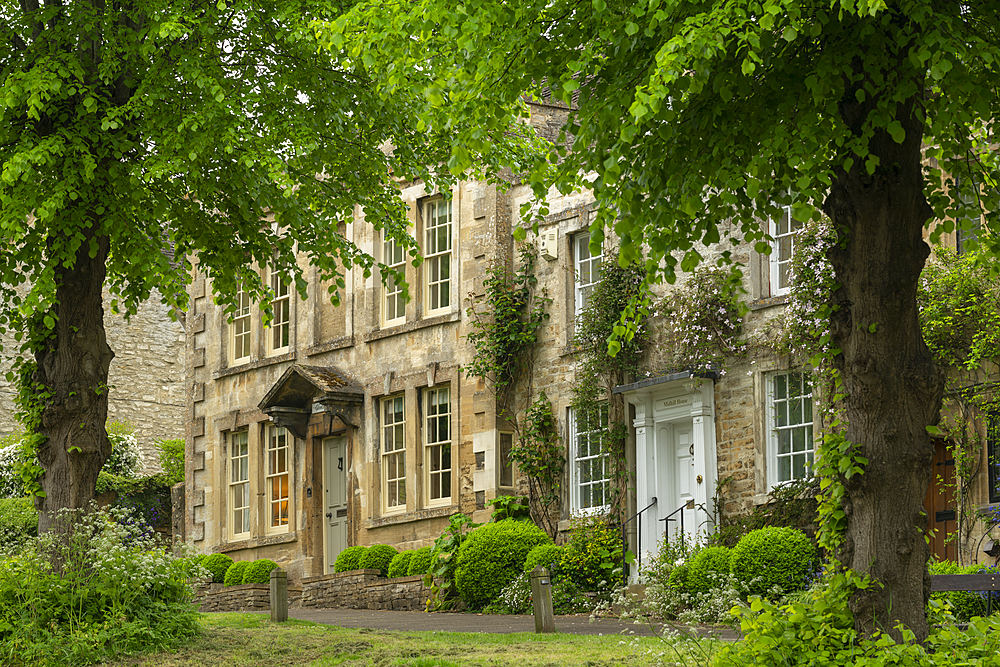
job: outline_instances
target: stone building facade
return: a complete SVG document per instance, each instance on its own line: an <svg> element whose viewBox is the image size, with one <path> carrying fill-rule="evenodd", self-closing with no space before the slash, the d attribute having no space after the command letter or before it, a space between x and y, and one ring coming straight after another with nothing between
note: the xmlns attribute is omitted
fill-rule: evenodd
<svg viewBox="0 0 1000 667"><path fill-rule="evenodd" d="M364 251L405 271L412 299L404 302L394 285L348 270L340 306L330 306L327 290L303 258L301 266L310 285L305 301L265 267L254 267L275 290L276 322L264 327L258 305L245 300L232 320L214 303L211 281L195 275L187 321L187 456L185 538L202 552L226 552L239 560L265 557L277 561L295 581L329 574L338 553L348 545L386 543L402 549L431 545L457 511L486 522L491 512L487 501L525 488L507 454L514 436L489 386L461 371L473 359L471 307L484 292L483 280L490 265L517 263L511 232L531 191L518 183L504 191L486 183L464 182L446 195L413 182L400 188L425 262L414 268L391 242L386 243L358 211L346 234ZM767 501L771 488L808 475L821 419L806 370L779 353L758 353L729 361L715 373L658 373L668 352L658 334L664 324L654 316L642 374L615 390L626 402L629 428L626 456L632 467L628 511L646 510L633 525L630 540L646 554L663 536L709 532L716 512L739 513ZM609 479L594 433L578 424L572 409L578 355L573 345L573 324L599 274L603 255L592 254L587 243L593 198L585 192L567 196L553 194L537 235L536 287L552 299L532 366L531 397L544 390L552 404L567 461L559 528L565 531L571 517L601 512ZM795 247L794 223L786 210L784 219L770 222L775 247L768 256L743 245L728 248L742 269L749 310L742 320L746 336L767 330L788 301L788 265ZM533 122L545 131L560 127L560 108L536 105Z"/></svg>
<svg viewBox="0 0 1000 667"><path fill-rule="evenodd" d="M185 433L185 335L182 315L173 314L155 295L141 305L137 313L127 320L111 311L106 298L105 320L108 342L115 354L109 373L109 420L125 423L133 428L144 455L144 465L147 472L155 472L159 467L155 442L160 439L183 438ZM9 355L16 345L12 335L8 334L3 339L4 356L0 376L0 435L18 432L20 428L15 418L14 389L6 380L6 372L10 367Z"/></svg>

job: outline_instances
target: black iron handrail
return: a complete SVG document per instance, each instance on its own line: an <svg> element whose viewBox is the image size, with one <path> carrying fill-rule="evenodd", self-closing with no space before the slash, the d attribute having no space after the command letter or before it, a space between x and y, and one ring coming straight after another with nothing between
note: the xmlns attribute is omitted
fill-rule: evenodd
<svg viewBox="0 0 1000 667"><path fill-rule="evenodd" d="M669 544L669 521L675 521L674 516L679 513L680 515L680 519L681 539L683 544L685 532L684 521L684 515L683 510L688 509L695 509L694 499L688 499L685 503L663 518L658 520L664 521L665 525L664 530L664 543Z"/></svg>
<svg viewBox="0 0 1000 667"><path fill-rule="evenodd" d="M622 562L623 568L623 586L627 586L628 580L627 547L628 542L627 537L627 525L646 511L657 504L657 499L654 495L651 502L646 506L621 523L623 546ZM637 540L636 561L637 569L641 558L641 526L637 531Z"/></svg>

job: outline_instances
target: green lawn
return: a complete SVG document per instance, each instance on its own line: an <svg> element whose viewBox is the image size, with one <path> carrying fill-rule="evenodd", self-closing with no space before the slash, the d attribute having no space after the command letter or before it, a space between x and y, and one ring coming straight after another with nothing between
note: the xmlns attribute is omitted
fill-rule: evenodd
<svg viewBox="0 0 1000 667"><path fill-rule="evenodd" d="M340 628L293 620L285 624L272 624L263 614L207 614L201 618L203 633L176 651L131 657L111 665L179 666L210 665L401 665L416 667L437 667L473 665L602 665L704 665L713 645L709 642L675 641L644 637L515 634L403 632Z"/></svg>

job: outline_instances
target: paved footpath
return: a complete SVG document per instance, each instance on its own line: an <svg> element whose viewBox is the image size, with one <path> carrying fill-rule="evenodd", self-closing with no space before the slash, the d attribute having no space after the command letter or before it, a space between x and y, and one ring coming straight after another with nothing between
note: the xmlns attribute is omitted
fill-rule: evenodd
<svg viewBox="0 0 1000 667"><path fill-rule="evenodd" d="M489 632L498 633L534 632L534 621L531 615L494 615L463 613L432 613L405 611L386 611L333 608L294 608L289 610L289 617L325 624L351 628L364 628L405 631ZM590 615L568 615L555 617L556 632L575 634L606 635L616 634L646 636L652 636L671 630L670 626L642 624L611 618L598 618L591 621ZM711 635L726 640L736 640L739 634L733 629L721 626L679 626L675 629L684 633L693 633L703 636Z"/></svg>

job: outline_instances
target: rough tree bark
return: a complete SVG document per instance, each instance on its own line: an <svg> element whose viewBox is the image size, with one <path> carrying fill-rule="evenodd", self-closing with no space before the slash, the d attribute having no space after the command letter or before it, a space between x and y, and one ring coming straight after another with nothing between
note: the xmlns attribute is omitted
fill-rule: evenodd
<svg viewBox="0 0 1000 667"><path fill-rule="evenodd" d="M901 621L922 640L928 633L925 606L929 592L926 562L929 554L923 531L922 503L929 481L933 448L926 427L937 422L945 382L922 338L915 298L918 280L929 251L921 233L932 212L925 198L921 162L922 124L916 113L916 98L899 105L896 114L907 134L902 144L895 143L885 132L878 131L868 146L881 163L871 176L860 159L850 172L838 174L823 205L843 241L830 254L840 288L834 296L839 308L832 321L833 342L843 352L834 360L843 380L843 409L848 422L846 436L869 461L864 473L847 481L846 531L841 561L858 573L871 575L877 584L854 595L851 602L856 628L867 635L877 629L890 630ZM840 111L850 127L858 131L871 108L857 103L851 89Z"/></svg>
<svg viewBox="0 0 1000 667"><path fill-rule="evenodd" d="M40 481L45 497L36 497L35 503L39 513L39 531L62 530L55 513L61 508L84 509L94 497L97 476L111 449L105 426L108 410L108 372L113 353L106 340L103 317L103 290L109 247L108 237L88 236L77 251L74 266L60 266L56 276L55 331L45 346L35 352L37 368L35 381L43 387L47 396L41 403L40 434L46 437L37 454L45 471ZM90 238L95 240L97 253L90 257ZM95 222L89 231L94 234Z"/></svg>

